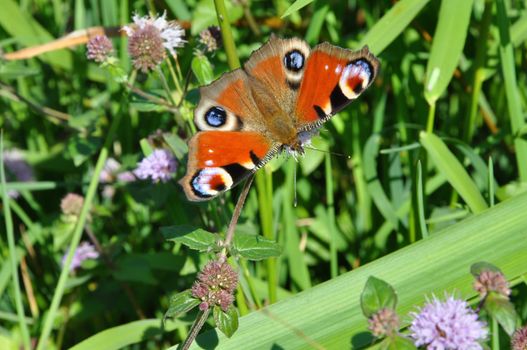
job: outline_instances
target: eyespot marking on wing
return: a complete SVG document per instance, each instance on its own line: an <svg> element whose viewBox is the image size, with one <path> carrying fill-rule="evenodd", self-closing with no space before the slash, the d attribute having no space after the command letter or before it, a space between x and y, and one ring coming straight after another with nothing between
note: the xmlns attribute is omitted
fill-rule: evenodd
<svg viewBox="0 0 527 350"><path fill-rule="evenodd" d="M221 167L213 167L209 168L205 168L198 171L191 180L191 188L195 195L200 198L206 198L215 196L220 193L231 188L233 183L232 178L228 171L227 171Z"/></svg>
<svg viewBox="0 0 527 350"><path fill-rule="evenodd" d="M348 63L345 67L339 80L339 87L346 98L351 100L357 98L363 90L367 88L372 79L373 69L370 63L364 59L359 59Z"/></svg>
<svg viewBox="0 0 527 350"><path fill-rule="evenodd" d="M227 119L227 115L225 110L222 108L218 106L214 106L209 109L205 114L205 120L208 125L212 127L219 127L225 124Z"/></svg>

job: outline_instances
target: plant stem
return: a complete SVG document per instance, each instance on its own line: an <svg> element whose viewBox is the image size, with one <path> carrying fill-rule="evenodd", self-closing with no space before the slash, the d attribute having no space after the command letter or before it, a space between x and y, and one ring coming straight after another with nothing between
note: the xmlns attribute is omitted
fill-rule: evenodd
<svg viewBox="0 0 527 350"><path fill-rule="evenodd" d="M481 89L484 78L485 62L487 47L487 41L490 25L492 18L492 10L494 1L490 0L486 0L481 22L479 32L473 70L472 91L470 105L469 117L466 121L465 129L463 138L465 142L469 143L472 138L474 131L474 127L476 123L476 118L478 110Z"/></svg>
<svg viewBox="0 0 527 350"><path fill-rule="evenodd" d="M509 20L506 7L504 0L496 0L497 10L497 15L500 38L500 45L499 50L501 65L505 88L505 94L507 98L507 104L516 154L515 153L519 176L520 182L527 182L527 140L523 139L520 134L522 129L526 124L524 116L521 97L517 82L514 53L514 49L510 37Z"/></svg>
<svg viewBox="0 0 527 350"><path fill-rule="evenodd" d="M214 0L218 21L221 30L223 42L224 47L226 52L228 64L231 70L236 69L240 67L240 62L236 52L236 49L232 35L231 28L224 2L223 0Z"/></svg>
<svg viewBox="0 0 527 350"><path fill-rule="evenodd" d="M251 174L245 182L244 186L236 204L232 217L227 230L224 245L225 248L221 254L223 258L219 258L222 263L226 257L226 250L231 244L233 239L236 226L248 193L251 185L254 178L254 174Z"/></svg>
<svg viewBox="0 0 527 350"><path fill-rule="evenodd" d="M426 130L428 133L432 133L434 128L435 114L436 106L435 102L431 104L430 105L429 113L428 115L427 126Z"/></svg>
<svg viewBox="0 0 527 350"><path fill-rule="evenodd" d="M173 98L172 93L164 76L162 71L159 66L157 70L157 71L161 81L162 81L163 87L165 90L167 97L170 102L172 106L176 106L176 104Z"/></svg>
<svg viewBox="0 0 527 350"><path fill-rule="evenodd" d="M42 350L46 348L56 315L64 293L69 274L71 263L73 259L74 253L77 248L81 238L82 234L99 182L99 177L108 156L111 145L120 123L123 113L121 105L121 109L116 115L112 121L103 147L99 155L85 198L78 220L76 224L69 248L50 307L41 332L36 350Z"/></svg>
<svg viewBox="0 0 527 350"><path fill-rule="evenodd" d="M194 322L188 336L183 343L179 346L177 350L188 350L202 327L206 321L210 313L210 308L208 308L208 309L200 313Z"/></svg>

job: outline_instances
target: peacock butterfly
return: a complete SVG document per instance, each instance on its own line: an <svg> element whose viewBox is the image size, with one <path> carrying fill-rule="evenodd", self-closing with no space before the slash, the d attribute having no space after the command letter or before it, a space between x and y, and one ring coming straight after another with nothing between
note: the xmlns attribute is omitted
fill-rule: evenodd
<svg viewBox="0 0 527 350"><path fill-rule="evenodd" d="M303 154L305 146L321 125L356 98L372 83L378 71L379 60L365 47L358 51L347 50L327 43L318 44L312 51L307 43L298 38L282 39L272 35L268 42L253 53L242 68L226 73L214 82L199 89L201 97L194 113L194 122L200 131L190 139L187 173L180 181L188 199L192 201L202 201L211 199L235 186L266 163L276 154L282 151Z"/></svg>

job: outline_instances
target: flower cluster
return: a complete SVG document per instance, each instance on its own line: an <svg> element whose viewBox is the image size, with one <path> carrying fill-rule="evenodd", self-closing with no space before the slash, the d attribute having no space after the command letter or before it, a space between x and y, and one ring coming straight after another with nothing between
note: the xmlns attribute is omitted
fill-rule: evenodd
<svg viewBox="0 0 527 350"><path fill-rule="evenodd" d="M99 255L94 246L88 242L81 242L75 251L70 267L70 271L73 271L79 268L85 260L92 259L98 259ZM62 259L62 264L63 266L66 259L67 254L65 254Z"/></svg>
<svg viewBox="0 0 527 350"><path fill-rule="evenodd" d="M172 175L176 170L177 164L175 159L171 153L164 149L156 149L139 163L137 168L134 172L137 177L144 180L150 178L155 183L160 181L165 182L171 179Z"/></svg>
<svg viewBox="0 0 527 350"><path fill-rule="evenodd" d="M21 151L14 149L12 150L4 151L3 156L6 173L7 180L10 181L26 182L33 181L34 177L32 168L27 162L24 157ZM18 198L19 192L15 190L10 190L8 193L9 197L14 198Z"/></svg>
<svg viewBox="0 0 527 350"><path fill-rule="evenodd" d="M469 306L464 300L459 300L449 296L446 300L442 302L435 297L417 312L412 313L413 320L410 327L410 335L414 340L415 346L425 346L430 350L455 349L482 349L480 342L486 339L488 332L485 323L478 320L478 316Z"/></svg>
<svg viewBox="0 0 527 350"><path fill-rule="evenodd" d="M199 41L205 48L205 52L213 52L217 50L222 44L222 40L221 33L219 27L215 26L211 26L206 29L200 32L199 37L200 35Z"/></svg>
<svg viewBox="0 0 527 350"><path fill-rule="evenodd" d="M185 32L176 22L166 20L166 12L161 16L147 16L141 17L136 14L133 17L134 25L126 26L122 28L129 38L128 48L134 67L144 72L151 71L163 61L166 57L166 49L173 55L177 55L175 49L183 46L187 42L183 39Z"/></svg>
<svg viewBox="0 0 527 350"><path fill-rule="evenodd" d="M199 306L200 310L204 311L215 305L219 305L223 311L227 311L229 307L234 301L233 293L237 285L238 279L238 275L237 274L228 263L222 263L215 261L210 261L198 275L198 279L194 284L191 290L193 296L200 299L202 301Z"/></svg>
<svg viewBox="0 0 527 350"><path fill-rule="evenodd" d="M84 202L84 198L80 195L73 193L68 193L61 201L60 207L63 214L71 216L79 216L82 207Z"/></svg>
<svg viewBox="0 0 527 350"><path fill-rule="evenodd" d="M523 326L525 327L521 328L514 332L514 333L511 340L511 349L514 350L527 350L527 326Z"/></svg>
<svg viewBox="0 0 527 350"><path fill-rule="evenodd" d="M113 51L113 44L107 36L103 35L97 35L89 40L87 44L87 58L96 62L100 63L105 62Z"/></svg>
<svg viewBox="0 0 527 350"><path fill-rule="evenodd" d="M368 319L369 329L375 337L379 337L389 336L395 334L399 328L399 317L393 309L383 308L377 312Z"/></svg>
<svg viewBox="0 0 527 350"><path fill-rule="evenodd" d="M474 289L479 293L481 297L485 297L488 293L493 292L497 293L505 297L509 296L511 292L508 282L503 274L500 272L488 270L483 270L477 277L474 283Z"/></svg>

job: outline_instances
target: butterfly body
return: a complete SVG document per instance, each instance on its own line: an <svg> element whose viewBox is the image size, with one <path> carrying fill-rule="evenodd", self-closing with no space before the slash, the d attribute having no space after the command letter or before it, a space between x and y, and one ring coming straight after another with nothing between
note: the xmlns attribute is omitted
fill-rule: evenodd
<svg viewBox="0 0 527 350"><path fill-rule="evenodd" d="M214 82L200 89L201 98L194 114L194 122L200 130L189 142L189 160L185 177L180 181L189 200L198 201L210 199L231 188L262 166L278 152L285 151L295 154L303 154L305 146L323 123L357 97L371 84L378 70L378 60L365 48L359 51L352 51L324 43L311 50L305 42L297 38L282 39L272 36L268 42L252 54L244 67L225 74Z"/></svg>

